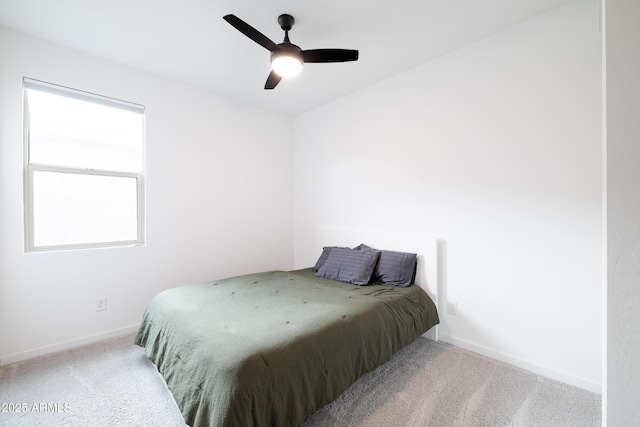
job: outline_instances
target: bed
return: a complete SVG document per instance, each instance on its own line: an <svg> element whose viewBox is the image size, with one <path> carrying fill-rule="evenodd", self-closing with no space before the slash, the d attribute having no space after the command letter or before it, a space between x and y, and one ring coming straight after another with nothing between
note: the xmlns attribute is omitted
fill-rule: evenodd
<svg viewBox="0 0 640 427"><path fill-rule="evenodd" d="M188 424L194 426L299 426L312 413L334 400L361 376L386 362L396 352L436 325L438 321L436 305L423 288L415 285L400 287L378 282L362 286L318 276L320 268L315 267L288 271L271 271L234 277L207 283L182 286L162 292L153 299L145 313L134 343L144 347L147 357L158 367Z"/></svg>

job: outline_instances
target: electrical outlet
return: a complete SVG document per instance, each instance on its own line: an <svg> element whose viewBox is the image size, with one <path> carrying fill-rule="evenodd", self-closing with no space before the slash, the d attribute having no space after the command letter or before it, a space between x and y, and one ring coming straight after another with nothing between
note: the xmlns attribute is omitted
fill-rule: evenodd
<svg viewBox="0 0 640 427"><path fill-rule="evenodd" d="M101 311L105 311L107 308L106 301L106 297L101 297L96 300L96 310L97 312Z"/></svg>
<svg viewBox="0 0 640 427"><path fill-rule="evenodd" d="M447 312L452 315L454 316L457 315L457 302L448 302L447 305Z"/></svg>

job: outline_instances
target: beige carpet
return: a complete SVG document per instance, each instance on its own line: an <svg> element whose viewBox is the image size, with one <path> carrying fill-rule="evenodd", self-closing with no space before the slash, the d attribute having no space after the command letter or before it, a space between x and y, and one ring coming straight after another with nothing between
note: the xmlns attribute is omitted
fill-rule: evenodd
<svg viewBox="0 0 640 427"><path fill-rule="evenodd" d="M583 390L550 380L456 347L421 338L394 356L391 361L360 379L339 398L306 420L305 427L326 426L431 426L435 427L530 426L552 427L557 426L588 427L601 425L600 396ZM154 366L146 358L142 349L132 344L133 335L123 337L0 368L0 426L183 426L184 422L172 397Z"/></svg>
<svg viewBox="0 0 640 427"><path fill-rule="evenodd" d="M321 426L390 426L477 427L491 426L528 427L588 427L601 425L601 396L570 386L450 345L421 338L394 356L391 361L361 378L338 399L325 407L308 419L304 427Z"/></svg>

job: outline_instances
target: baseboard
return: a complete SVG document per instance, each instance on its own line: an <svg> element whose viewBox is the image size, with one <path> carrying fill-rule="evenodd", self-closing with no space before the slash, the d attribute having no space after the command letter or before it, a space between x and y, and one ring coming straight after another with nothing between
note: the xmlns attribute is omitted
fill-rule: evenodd
<svg viewBox="0 0 640 427"><path fill-rule="evenodd" d="M54 353L89 344L103 340L120 336L136 332L141 324L135 324L123 328L119 328L88 336L51 345L36 348L31 350L15 353L0 357L0 366L3 366L18 362Z"/></svg>
<svg viewBox="0 0 640 427"><path fill-rule="evenodd" d="M602 394L602 384L580 377L523 359L482 346L475 344L471 342L453 337L440 331L439 336L440 340L465 349L529 371L533 373L559 381L597 394Z"/></svg>
<svg viewBox="0 0 640 427"><path fill-rule="evenodd" d="M433 328L423 335L433 339L440 340L465 349L509 364L552 379L590 391L602 395L602 384L542 365L522 359L464 340L453 337L441 331L437 331ZM120 328L88 336L26 351L15 353L0 357L0 366L3 366L85 345L111 338L136 332L141 324L136 324Z"/></svg>

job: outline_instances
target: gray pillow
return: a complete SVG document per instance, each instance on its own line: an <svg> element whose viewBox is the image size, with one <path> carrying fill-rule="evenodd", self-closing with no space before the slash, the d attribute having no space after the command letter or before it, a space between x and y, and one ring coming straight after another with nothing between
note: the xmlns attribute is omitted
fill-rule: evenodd
<svg viewBox="0 0 640 427"><path fill-rule="evenodd" d="M380 253L374 250L358 250L346 248L333 248L329 253L324 263L317 272L316 276L358 285L367 285L370 281Z"/></svg>
<svg viewBox="0 0 640 427"><path fill-rule="evenodd" d="M393 286L406 287L414 283L417 267L417 254L395 251L381 250L378 262L374 270L373 280L382 282ZM355 248L357 250L370 251L374 249L366 245L362 244Z"/></svg>
<svg viewBox="0 0 640 427"><path fill-rule="evenodd" d="M323 247L323 250L315 265L312 269L316 273L325 262L328 256L332 249L337 248L339 248L336 246L326 246L328 247Z"/></svg>

